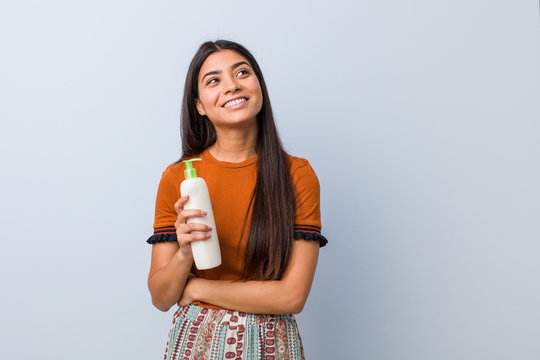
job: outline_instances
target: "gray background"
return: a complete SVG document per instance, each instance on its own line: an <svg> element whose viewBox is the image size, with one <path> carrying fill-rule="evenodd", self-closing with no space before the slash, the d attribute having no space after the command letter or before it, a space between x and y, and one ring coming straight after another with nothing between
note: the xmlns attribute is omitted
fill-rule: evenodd
<svg viewBox="0 0 540 360"><path fill-rule="evenodd" d="M265 76L282 138L289 153L309 159L320 179L323 231L330 243L321 252L315 281L305 310L297 316L308 359L540 359L540 107L540 28L538 2L521 0L297 1L250 2L110 1L75 2L67 1L4 1L0 6L0 69L1 235L0 359L161 359L173 310L163 314L152 306L147 286L151 247L144 242L152 232L155 196L162 170L180 156L179 125L180 100L188 64L200 43L221 38L239 41L255 54Z"/></svg>

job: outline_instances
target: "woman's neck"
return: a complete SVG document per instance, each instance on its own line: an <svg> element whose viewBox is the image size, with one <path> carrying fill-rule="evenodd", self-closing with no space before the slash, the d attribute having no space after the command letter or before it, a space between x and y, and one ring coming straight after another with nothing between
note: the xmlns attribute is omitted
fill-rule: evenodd
<svg viewBox="0 0 540 360"><path fill-rule="evenodd" d="M214 158L221 161L234 162L242 162L256 155L257 129L256 121L254 126L247 128L216 128L217 138L216 142L208 148L209 151Z"/></svg>

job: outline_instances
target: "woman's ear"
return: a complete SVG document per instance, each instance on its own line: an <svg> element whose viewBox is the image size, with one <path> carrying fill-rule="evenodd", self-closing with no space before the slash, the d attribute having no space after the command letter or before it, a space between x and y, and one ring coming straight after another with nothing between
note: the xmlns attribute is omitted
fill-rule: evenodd
<svg viewBox="0 0 540 360"><path fill-rule="evenodd" d="M206 111L205 113L204 108L202 105L202 104L199 99L195 99L196 105L197 110L201 116L202 116L206 115Z"/></svg>

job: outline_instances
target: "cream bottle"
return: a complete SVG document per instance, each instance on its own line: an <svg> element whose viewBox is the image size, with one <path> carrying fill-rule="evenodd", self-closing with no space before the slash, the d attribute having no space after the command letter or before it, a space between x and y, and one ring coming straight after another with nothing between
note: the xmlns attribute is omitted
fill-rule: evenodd
<svg viewBox="0 0 540 360"><path fill-rule="evenodd" d="M196 240L191 242L192 253L196 268L200 270L210 269L221 265L221 256L220 249L211 202L206 182L202 178L197 176L196 169L192 166L192 161L201 161L202 159L197 158L184 161L186 168L184 172L185 180L181 183L180 188L181 196L189 195L188 201L184 204L184 209L196 209L206 211L208 215L201 217L194 217L187 220L187 224L193 222L204 224L213 228L210 232L193 231L192 233L203 233L212 235L207 240Z"/></svg>

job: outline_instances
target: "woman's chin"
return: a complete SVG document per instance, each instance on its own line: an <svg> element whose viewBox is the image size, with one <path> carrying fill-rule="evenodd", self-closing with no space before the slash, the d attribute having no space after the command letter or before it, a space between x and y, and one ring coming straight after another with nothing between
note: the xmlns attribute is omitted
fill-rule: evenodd
<svg viewBox="0 0 540 360"><path fill-rule="evenodd" d="M256 115L255 117L247 118L241 117L237 118L223 119L217 122L213 122L214 126L218 127L222 127L227 128L225 127L234 128L243 127L256 125Z"/></svg>

